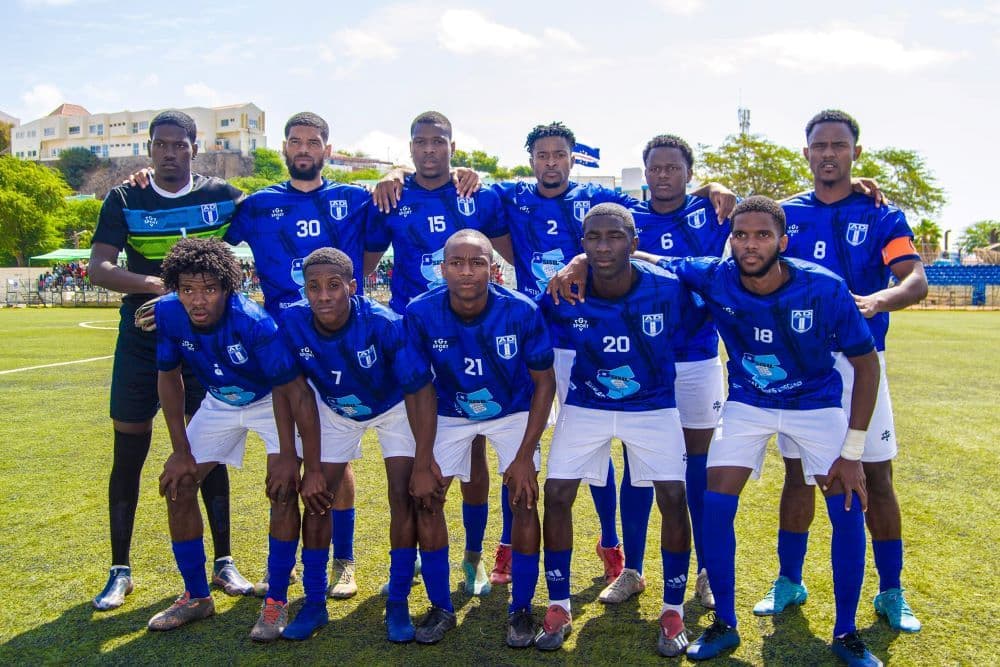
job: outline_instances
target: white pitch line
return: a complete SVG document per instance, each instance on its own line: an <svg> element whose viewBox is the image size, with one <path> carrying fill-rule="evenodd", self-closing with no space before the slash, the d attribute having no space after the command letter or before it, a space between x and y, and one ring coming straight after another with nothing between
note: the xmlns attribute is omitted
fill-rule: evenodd
<svg viewBox="0 0 1000 667"><path fill-rule="evenodd" d="M0 371L0 375L32 370L84 363L109 359L113 358L113 355L109 355L105 356L78 360L41 365L6 370Z"/></svg>
<svg viewBox="0 0 1000 667"><path fill-rule="evenodd" d="M117 324L118 320L100 320L98 321L87 321L79 323L80 327L98 330L118 330ZM111 323L114 325L109 327L95 326L94 325L99 323Z"/></svg>

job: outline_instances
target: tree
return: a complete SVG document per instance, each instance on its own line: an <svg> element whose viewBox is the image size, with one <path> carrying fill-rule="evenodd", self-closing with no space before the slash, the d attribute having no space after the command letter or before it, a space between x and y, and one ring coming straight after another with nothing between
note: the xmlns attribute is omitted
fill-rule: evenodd
<svg viewBox="0 0 1000 667"><path fill-rule="evenodd" d="M2 154L10 148L11 144L11 137L12 125L4 122L0 122L0 154Z"/></svg>
<svg viewBox="0 0 1000 667"><path fill-rule="evenodd" d="M527 165L517 165L511 169L512 176L517 177L528 177L533 176L533 171L531 167Z"/></svg>
<svg viewBox="0 0 1000 667"><path fill-rule="evenodd" d="M895 205L917 216L932 216L937 215L947 201L944 190L937 185L935 177L928 169L925 160L915 151L888 147L883 149L865 150L853 167L852 175L856 177L871 177L877 180L881 189Z"/></svg>
<svg viewBox="0 0 1000 667"><path fill-rule="evenodd" d="M452 152L451 163L451 167L471 167L471 159L469 153L461 149L457 149Z"/></svg>
<svg viewBox="0 0 1000 667"><path fill-rule="evenodd" d="M66 206L65 197L72 193L59 173L33 162L24 161L8 156L0 156L0 253L12 257L19 266L23 266L31 255L46 252L58 247L60 241L56 223Z"/></svg>
<svg viewBox="0 0 1000 667"><path fill-rule="evenodd" d="M323 177L331 181L342 183L351 183L359 181L372 180L378 180L382 177L383 173L374 168L369 168L353 171L338 169L327 166L323 168Z"/></svg>
<svg viewBox="0 0 1000 667"><path fill-rule="evenodd" d="M979 221L971 225L964 230L958 242L961 250L966 253L971 252L975 249L985 247L1000 242L1000 220L993 220L989 219Z"/></svg>
<svg viewBox="0 0 1000 667"><path fill-rule="evenodd" d="M62 213L58 216L56 226L65 243L68 247L79 248L89 247L99 216L102 205L102 201L95 198L77 199L66 200L66 205Z"/></svg>
<svg viewBox="0 0 1000 667"><path fill-rule="evenodd" d="M60 153L56 166L63 175L67 183L73 190L77 190L82 184L88 172L98 165L98 159L89 149L81 147L75 147L64 150Z"/></svg>
<svg viewBox="0 0 1000 667"><path fill-rule="evenodd" d="M289 175L283 157L278 151L265 148L258 148L253 151L254 165L253 175L229 179L230 184L249 194L288 179Z"/></svg>
<svg viewBox="0 0 1000 667"><path fill-rule="evenodd" d="M927 218L923 218L918 224L912 227L918 251L924 263L932 263L938 256L942 231L939 225L933 221Z"/></svg>
<svg viewBox="0 0 1000 667"><path fill-rule="evenodd" d="M759 135L731 135L716 149L699 143L694 173L701 182L714 181L723 184L741 196L763 195L776 199L780 199L801 191L811 189L812 178L807 165L800 153L774 143Z"/></svg>
<svg viewBox="0 0 1000 667"><path fill-rule="evenodd" d="M457 148L452 154L451 167L466 167L479 171L495 175L499 167L499 157L494 155L490 155L481 150L474 150L470 153Z"/></svg>

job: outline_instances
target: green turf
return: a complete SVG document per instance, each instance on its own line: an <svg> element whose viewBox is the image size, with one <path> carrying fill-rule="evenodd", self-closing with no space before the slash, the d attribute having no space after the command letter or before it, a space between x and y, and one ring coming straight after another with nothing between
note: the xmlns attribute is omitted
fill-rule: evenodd
<svg viewBox="0 0 1000 667"><path fill-rule="evenodd" d="M329 601L332 623L310 642L257 646L247 639L259 602L216 594L217 617L162 636L145 632L147 618L170 603L181 587L169 546L163 502L156 494L156 478L168 449L165 429L158 423L145 473L132 557L137 587L123 608L106 614L92 611L89 601L104 583L108 564L106 491L111 452L107 400L111 361L102 361L0 375L2 454L0 458L0 573L4 596L0 611L0 663L242 664L279 662L375 664L655 663L656 623L662 582L654 512L647 552L648 589L638 600L610 609L597 602L599 565L592 549L599 529L585 488L576 506L577 548L573 562L574 632L558 655L512 651L503 646L507 593L504 586L483 600L454 595L461 625L436 647L394 646L385 642L379 589L388 569L384 474L375 443L366 442L366 458L357 464L359 595L351 601ZM893 665L1000 664L992 620L999 607L997 536L1000 532L996 411L1000 385L1000 313L910 312L894 315L888 360L901 452L896 468L897 488L903 504L907 597L926 627L920 635L897 635L875 617L869 602L878 588L871 555L857 622L872 651ZM827 649L833 618L826 514L819 502L804 575L811 591L808 604L775 620L754 618L749 611L776 573L775 542L781 463L772 451L762 481L747 485L738 518L737 605L743 643L732 655L732 662L750 664L837 664ZM79 321L100 320L94 326L114 326L115 311L94 309L0 310L0 371L112 354L115 331L80 328ZM255 577L262 571L266 555L266 504L263 493L263 456L260 442L252 438L244 470L232 472L234 553L245 575ZM457 559L463 546L457 488L447 504L454 545L452 582L458 586ZM697 634L709 622L705 610L692 599L687 604L686 625ZM494 484L486 550L491 551L499 532L498 486ZM428 604L421 585L411 595L411 610L419 616ZM535 616L544 613L545 586L539 582Z"/></svg>

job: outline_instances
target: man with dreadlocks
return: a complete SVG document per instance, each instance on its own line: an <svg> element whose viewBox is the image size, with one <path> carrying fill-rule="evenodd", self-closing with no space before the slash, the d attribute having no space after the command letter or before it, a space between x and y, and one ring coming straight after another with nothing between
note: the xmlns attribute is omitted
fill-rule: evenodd
<svg viewBox="0 0 1000 667"><path fill-rule="evenodd" d="M314 397L291 355L279 337L275 323L262 308L236 291L240 278L239 266L227 245L220 240L187 238L178 242L163 261L162 280L169 293L156 304L158 390L173 450L160 477L159 492L166 497L173 550L186 589L173 605L149 619L149 630L170 630L215 613L206 578L202 519L196 502L198 485L219 464L241 465L247 432L253 429L264 441L267 453L267 494L271 502L269 571L288 571L294 562L300 526L297 493L300 481L297 455L313 467L319 467L318 417ZM256 641L277 640L287 623L287 577L272 580L258 620L249 636ZM205 387L208 395L186 429L184 419L184 381L180 370L182 360ZM293 422L301 437L300 453L296 451Z"/></svg>

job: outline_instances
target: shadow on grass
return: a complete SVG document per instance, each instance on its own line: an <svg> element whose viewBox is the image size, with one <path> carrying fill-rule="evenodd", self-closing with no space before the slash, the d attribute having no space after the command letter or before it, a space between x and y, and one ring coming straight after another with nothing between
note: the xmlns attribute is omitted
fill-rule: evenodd
<svg viewBox="0 0 1000 667"><path fill-rule="evenodd" d="M908 634L893 629L883 620L878 618L867 628L859 628L859 632L871 652L880 659L886 665L890 664L891 660L890 647L901 634Z"/></svg>
<svg viewBox="0 0 1000 667"><path fill-rule="evenodd" d="M802 612L802 607L798 605L791 605L778 615L767 617L760 617L756 626L766 625L769 620L773 627L773 632L762 636L761 658L764 665L815 664L840 664L829 648L829 643L816 635L811 630L808 621ZM748 627L755 627L751 623Z"/></svg>

